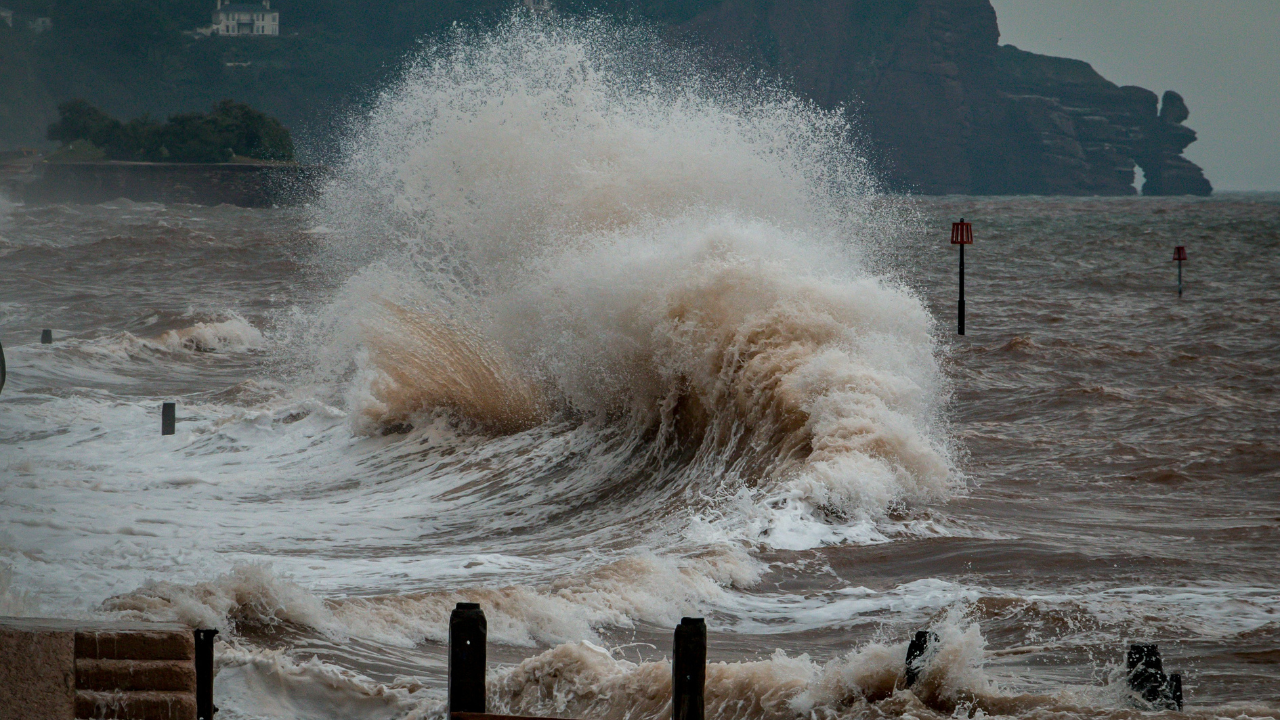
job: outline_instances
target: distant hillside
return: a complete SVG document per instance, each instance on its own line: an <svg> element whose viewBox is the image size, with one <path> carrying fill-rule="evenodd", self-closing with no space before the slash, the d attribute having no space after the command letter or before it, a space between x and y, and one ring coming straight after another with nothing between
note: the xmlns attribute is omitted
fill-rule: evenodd
<svg viewBox="0 0 1280 720"><path fill-rule="evenodd" d="M895 187L926 193L1132 194L1135 163L1144 169L1149 194L1209 193L1210 188L1199 169L1180 155L1196 134L1184 126L1186 106L1176 94L1167 94L1163 109L1153 92L1111 84L1082 62L1045 57L998 45L997 17L988 0L559 0L554 7L565 13L606 13L656 24L674 40L701 45L726 64L748 64L790 80L801 93L828 107L846 107L858 117L884 175ZM443 36L455 22L482 24L501 17L517 4L514 0L272 0L282 17L280 38L194 37L183 32L210 24L213 0L0 0L24 17L51 17L52 30L36 35L20 21L11 29L0 24L0 149L43 143L44 126L56 119L55 103L81 97L116 116L167 115L209 107L226 97L247 103L281 119L293 132L303 159L325 148L343 109L363 104L419 44Z"/></svg>
<svg viewBox="0 0 1280 720"><path fill-rule="evenodd" d="M117 116L131 117L148 114L158 117L208 107L225 98L245 102L279 118L302 136L324 136L331 128L335 111L366 99L422 39L444 32L456 20L479 21L508 11L511 1L339 2L332 0L277 0L271 4L282 13L280 38L193 37L183 32L210 25L214 0L0 0L20 14L14 28L0 27L0 148L42 144L45 125L56 119L55 103L81 97ZM53 30L36 35L26 29L21 17L51 17Z"/></svg>

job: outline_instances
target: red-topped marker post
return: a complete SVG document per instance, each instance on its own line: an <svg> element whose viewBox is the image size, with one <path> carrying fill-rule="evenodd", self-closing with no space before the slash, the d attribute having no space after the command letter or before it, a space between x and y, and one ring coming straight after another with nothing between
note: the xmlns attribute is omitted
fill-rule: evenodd
<svg viewBox="0 0 1280 720"><path fill-rule="evenodd" d="M960 221L952 224L951 244L959 246L959 288L958 311L958 335L965 335L964 268L964 246L973 243L973 239L971 223L965 222L962 217Z"/></svg>
<svg viewBox="0 0 1280 720"><path fill-rule="evenodd" d="M1182 262L1188 259L1186 248L1182 246L1175 247L1174 259L1178 264L1178 294L1180 298L1183 292L1182 283Z"/></svg>

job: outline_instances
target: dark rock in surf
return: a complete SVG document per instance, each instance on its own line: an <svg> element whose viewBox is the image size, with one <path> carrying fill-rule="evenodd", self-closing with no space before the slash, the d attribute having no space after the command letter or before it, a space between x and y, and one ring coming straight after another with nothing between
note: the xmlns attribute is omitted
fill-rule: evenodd
<svg viewBox="0 0 1280 720"><path fill-rule="evenodd" d="M930 647L936 646L939 639L936 633L922 630L916 632L908 647L905 660L905 669L904 673L905 683L908 688L913 686L919 677L927 653Z"/></svg>
<svg viewBox="0 0 1280 720"><path fill-rule="evenodd" d="M1183 701L1181 674L1165 675L1162 660L1157 644L1131 644L1126 657L1126 667L1128 671L1128 682L1131 689L1147 703L1162 709L1182 709Z"/></svg>

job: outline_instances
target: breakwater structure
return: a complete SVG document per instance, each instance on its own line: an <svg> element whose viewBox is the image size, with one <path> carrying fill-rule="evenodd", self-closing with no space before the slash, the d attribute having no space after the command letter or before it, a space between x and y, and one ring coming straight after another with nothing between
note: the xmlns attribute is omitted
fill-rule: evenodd
<svg viewBox="0 0 1280 720"><path fill-rule="evenodd" d="M7 617L0 618L0 720L65 720L88 719L149 720L210 720L212 714L213 630L193 630L182 624L113 622Z"/></svg>
<svg viewBox="0 0 1280 720"><path fill-rule="evenodd" d="M529 716L489 713L486 706L487 620L479 603L457 603L450 616L448 634L448 685L447 720L546 720ZM671 658L671 720L706 720L707 628L704 618L684 617L674 631ZM1181 673L1165 674L1159 648L1153 644L1131 644L1127 656L1127 681L1135 709L1181 711L1184 705ZM908 646L900 678L903 687L910 689L919 679L938 651L940 637L931 630L916 631Z"/></svg>
<svg viewBox="0 0 1280 720"><path fill-rule="evenodd" d="M0 720L213 720L217 709L213 702L215 631L170 623L141 623L0 617ZM448 690L446 710L448 720L540 720L535 718L486 712L487 620L479 603L458 603L450 616L448 631ZM671 720L706 720L707 628L704 619L685 617L675 629L672 647ZM1133 644L1127 656L1128 684L1138 709L1183 710L1181 674L1165 674L1157 645ZM911 688L929 663L940 641L933 631L921 630L909 642L901 678Z"/></svg>
<svg viewBox="0 0 1280 720"><path fill-rule="evenodd" d="M223 163L218 164L127 162L38 162L30 164L24 172L10 174L0 179L0 190L12 199L31 204L64 203L101 203L123 198L136 202L180 203L210 206L222 204L257 208L304 204L314 197L329 170L322 165Z"/></svg>

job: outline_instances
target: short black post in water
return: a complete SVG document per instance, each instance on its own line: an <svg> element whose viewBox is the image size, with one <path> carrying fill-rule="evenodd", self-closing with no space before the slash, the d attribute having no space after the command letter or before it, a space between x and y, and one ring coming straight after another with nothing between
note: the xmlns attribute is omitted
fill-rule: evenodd
<svg viewBox="0 0 1280 720"><path fill-rule="evenodd" d="M701 618L684 617L675 630L672 659L673 684L672 689L672 720L704 720L705 706L704 691L705 687L707 631L705 621Z"/></svg>
<svg viewBox="0 0 1280 720"><path fill-rule="evenodd" d="M41 335L41 344L51 344L53 340L52 331L49 329L43 329Z"/></svg>
<svg viewBox="0 0 1280 720"><path fill-rule="evenodd" d="M487 621L478 603L458 603L452 612L449 623L448 711L485 713L485 685Z"/></svg>
<svg viewBox="0 0 1280 720"><path fill-rule="evenodd" d="M172 402L166 402L162 404L162 435L166 436L175 434L176 430L176 403Z"/></svg>
<svg viewBox="0 0 1280 720"><path fill-rule="evenodd" d="M965 222L962 217L959 223L953 223L952 227L951 244L959 245L959 278L958 319L958 335L965 335L964 268L964 246L973 242L971 223Z"/></svg>
<svg viewBox="0 0 1280 720"><path fill-rule="evenodd" d="M1174 259L1177 263L1178 269L1178 296L1181 297L1183 293L1182 274L1182 262L1188 259L1186 248L1182 246L1175 247Z"/></svg>
<svg viewBox="0 0 1280 720"><path fill-rule="evenodd" d="M918 679L922 663L921 661L931 645L938 641L938 635L930 631L922 630L916 632L908 647L905 662L905 680L907 688L913 686Z"/></svg>
<svg viewBox="0 0 1280 720"><path fill-rule="evenodd" d="M1180 673L1171 673L1168 677L1166 687L1168 698L1176 707L1180 712L1183 708L1183 698L1182 679Z"/></svg>
<svg viewBox="0 0 1280 720"><path fill-rule="evenodd" d="M213 658L214 638L219 632L215 629L198 629L194 631L195 643L196 700L197 720L213 720L213 715L219 710L213 703Z"/></svg>

